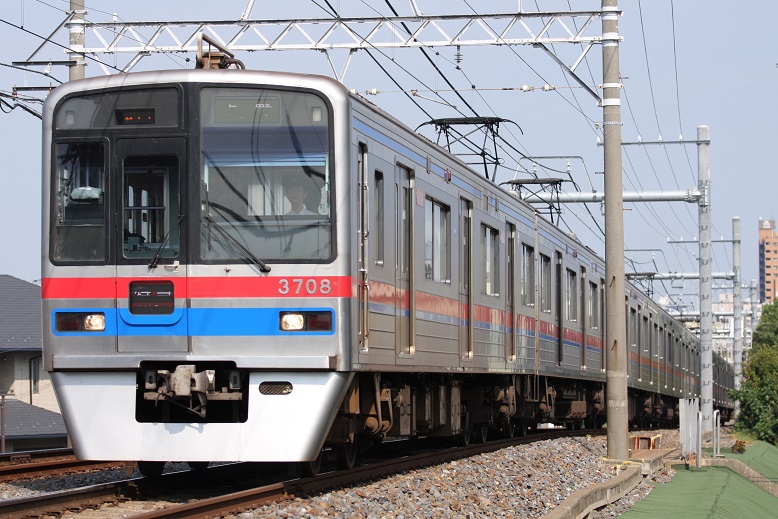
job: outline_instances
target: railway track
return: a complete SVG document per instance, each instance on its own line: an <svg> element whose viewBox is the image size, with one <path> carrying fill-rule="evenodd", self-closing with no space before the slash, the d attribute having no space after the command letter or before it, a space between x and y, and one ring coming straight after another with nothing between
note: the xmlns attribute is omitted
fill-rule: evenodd
<svg viewBox="0 0 778 519"><path fill-rule="evenodd" d="M65 457L73 457L73 450L69 448L64 448L60 449L47 449L27 451L0 453L0 466L28 463L35 460L51 459Z"/></svg>
<svg viewBox="0 0 778 519"><path fill-rule="evenodd" d="M193 502L170 506L149 512L139 512L134 517L146 519L163 518L206 518L239 512L297 496L305 496L332 489L350 486L369 480L387 477L401 472L439 464L517 445L555 438L601 434L603 431L564 431L558 430L525 437L498 440L465 446L444 448L410 455L399 455L407 450L398 445L396 450L392 444L383 446L384 456L394 456L389 459L377 459L349 470L327 472L314 477L279 480L277 467L264 477L260 474L263 464L239 464L215 467L202 471L190 471L168 474L156 479L135 478L28 498L8 500L0 504L0 517L11 519L35 517L50 515L59 516L66 510L73 511L98 508L106 504L118 505L123 502L141 499L155 499L159 496L174 494L179 490L218 484L223 487L228 481L226 492L202 498L194 498ZM249 480L255 481L252 487L234 491Z"/></svg>
<svg viewBox="0 0 778 519"><path fill-rule="evenodd" d="M5 482L17 480L47 476L96 470L101 470L125 466L125 462L84 461L78 460L71 456L70 458L31 462L16 464L0 465L0 482Z"/></svg>

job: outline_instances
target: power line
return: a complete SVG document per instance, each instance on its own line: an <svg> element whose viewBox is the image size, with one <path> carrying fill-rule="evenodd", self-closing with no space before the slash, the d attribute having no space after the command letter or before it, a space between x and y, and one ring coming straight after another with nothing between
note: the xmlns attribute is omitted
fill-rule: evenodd
<svg viewBox="0 0 778 519"><path fill-rule="evenodd" d="M50 43L63 49L71 52L75 52L69 47L61 44L52 40L48 37L42 36L21 26L12 23L4 19L0 18L0 22L10 26L16 29L36 37L48 43ZM105 66L113 69L118 72L121 72L121 69L108 65L97 59L88 55L84 55L84 59L88 59Z"/></svg>

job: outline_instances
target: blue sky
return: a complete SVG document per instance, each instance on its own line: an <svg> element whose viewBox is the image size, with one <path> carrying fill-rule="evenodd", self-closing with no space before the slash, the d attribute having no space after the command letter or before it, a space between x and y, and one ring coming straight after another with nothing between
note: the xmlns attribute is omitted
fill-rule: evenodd
<svg viewBox="0 0 778 519"><path fill-rule="evenodd" d="M731 239L732 217L741 217L743 281L758 278L757 229L759 218L778 219L773 159L778 113L775 97L778 74L774 24L778 16L778 3L746 0L733 5L699 0L622 0L620 63L624 86L622 93L623 141L695 140L698 125L710 126L713 238ZM603 111L543 50L530 47L463 47L458 69L456 48L427 48L428 59L417 49L357 51L344 78L345 86L362 91L374 88L381 92L368 98L414 129L428 119L466 115L496 116L515 121L500 127L508 146L497 181L510 180L516 169L531 164L517 153L535 157L570 157L570 177L581 191L602 190L602 148L596 144ZM0 192L1 243L0 272L28 280L40 278L40 120L18 108L0 116L5 164ZM669 244L667 238L691 240L697 236L697 206L683 203L627 204L624 216L627 271L696 272L696 246ZM689 144L624 148L624 191L672 191L697 187L697 147ZM9 2L0 18L0 37L6 44L0 52L0 64L25 60L42 42L64 19L67 0ZM123 2L87 0L87 20L109 21L113 12L122 20L215 20L239 18L247 2L240 0L224 0L218 5L180 0ZM599 0L490 1L486 2L416 0L416 4L423 14L454 14L515 12L519 5L526 12L600 9ZM287 70L333 75L329 64L321 52L239 53L249 68ZM604 221L599 204L563 206L562 226L602 255ZM251 19L326 17L327 1L290 0L272 8L257 1ZM14 86L40 86L57 83L50 78L0 65L0 91L9 95ZM329 3L344 17L390 15L389 3L344 0ZM576 72L593 89L602 82L600 46L594 46ZM698 285L697 281L655 283L656 294L669 293L678 301L693 301ZM144 57L135 70L191 67L182 55ZM713 272L732 271L732 246L715 244ZM568 158L538 160L550 169L537 171L539 176L566 176ZM581 48L567 44L551 48L570 65ZM43 49L39 58L64 60L63 51L51 44ZM411 2L395 0L390 4L402 15L411 15ZM65 82L67 70L54 67L52 76ZM88 77L104 73L93 63L86 68ZM67 32L59 30L53 40L67 45ZM341 52L332 58L339 70L345 58ZM415 104L402 91L416 90ZM461 98L450 92L449 81L461 92ZM521 85L536 87L534 91L521 92ZM87 46L98 42L87 33ZM573 183L565 183L564 190L575 191ZM423 130L426 136L436 138L429 128ZM556 88L543 92L546 83ZM42 98L42 92L25 93Z"/></svg>

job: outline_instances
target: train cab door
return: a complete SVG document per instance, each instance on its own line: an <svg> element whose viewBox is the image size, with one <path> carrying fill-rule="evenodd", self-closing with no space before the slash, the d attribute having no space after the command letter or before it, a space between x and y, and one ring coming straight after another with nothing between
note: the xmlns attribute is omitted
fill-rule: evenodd
<svg viewBox="0 0 778 519"><path fill-rule="evenodd" d="M184 138L138 138L117 140L114 172L115 240L118 340L118 352L185 352L189 350L187 314L187 271L185 257L185 202L186 143Z"/></svg>

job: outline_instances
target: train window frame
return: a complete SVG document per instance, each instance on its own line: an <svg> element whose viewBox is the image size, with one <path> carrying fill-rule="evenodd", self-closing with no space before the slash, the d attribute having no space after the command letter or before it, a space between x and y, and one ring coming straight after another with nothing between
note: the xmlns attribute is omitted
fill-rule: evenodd
<svg viewBox="0 0 778 519"><path fill-rule="evenodd" d="M98 265L106 264L110 257L107 219L110 212L110 196L105 196L109 186L109 156L111 148L109 139L105 137L87 137L79 138L69 135L64 138L53 138L51 145L50 211L49 257L53 265L93 264ZM79 148L96 146L100 148L102 155L102 165L98 167L99 182L95 186L90 171L84 176L80 170L77 176L71 171L64 168L60 158L60 148L65 146ZM67 208L71 206L82 211L86 210L90 213L81 218L74 218L70 222L67 216ZM65 249L78 252L79 254L65 253ZM87 251L91 256L82 255Z"/></svg>
<svg viewBox="0 0 778 519"><path fill-rule="evenodd" d="M147 155L136 153L127 153L119 164L122 190L121 218L124 235L122 255L125 259L145 261L156 256L167 258L178 258L181 253L180 217L181 183L180 176L183 170L182 157L175 153Z"/></svg>
<svg viewBox="0 0 778 519"><path fill-rule="evenodd" d="M599 329L599 314L600 310L599 301L599 287L597 283L589 280L588 285L588 297L587 306L588 328L594 330Z"/></svg>
<svg viewBox="0 0 778 519"><path fill-rule="evenodd" d="M482 262L482 294L493 297L500 297L500 232L496 229L482 222L481 227L481 246L482 254L481 258Z"/></svg>
<svg viewBox="0 0 778 519"><path fill-rule="evenodd" d="M577 274L574 270L567 268L566 271L566 285L565 289L566 299L566 317L568 321L575 322L578 320L578 289Z"/></svg>
<svg viewBox="0 0 778 519"><path fill-rule="evenodd" d="M197 196L204 209L199 225L200 241L196 248L198 260L206 264L220 264L246 261L245 250L264 261L275 263L331 263L337 255L335 163L335 114L331 101L321 92L314 89L255 84L200 83L193 91L192 97L199 114L199 133L192 144L199 150L193 167L197 169L200 187ZM264 99L279 103L280 120L251 122L247 119L232 123L213 119L213 108L217 99L222 102L231 96L244 99L255 96L258 103ZM232 213L228 207L212 218L209 190L217 185L218 168L236 167L234 174L241 179L236 189L245 213ZM283 188L291 174L307 184L306 211L297 214L292 212ZM277 140L261 138L260 127ZM221 244L208 240L216 235L221 236ZM262 151L254 148L260 144L266 147ZM268 256L268 250L277 251Z"/></svg>
<svg viewBox="0 0 778 519"><path fill-rule="evenodd" d="M425 279L436 283L451 284L451 210L450 206L428 195L424 200L424 257Z"/></svg>
<svg viewBox="0 0 778 519"><path fill-rule="evenodd" d="M535 250L534 246L522 242L521 275L521 303L526 306L530 307L534 307L536 303L535 278Z"/></svg>
<svg viewBox="0 0 778 519"><path fill-rule="evenodd" d="M376 169L374 172L374 223L375 265L380 268L383 268L385 261L385 215L385 184L383 171Z"/></svg>
<svg viewBox="0 0 778 519"><path fill-rule="evenodd" d="M639 325L638 310L630 305L628 314L629 322L628 333L629 331L628 343L630 347L634 348L638 348L639 333L638 330Z"/></svg>
<svg viewBox="0 0 778 519"><path fill-rule="evenodd" d="M544 313L551 314L552 286L553 286L551 262L551 257L540 252L539 257L540 268L539 269L538 288L540 295L540 310Z"/></svg>

